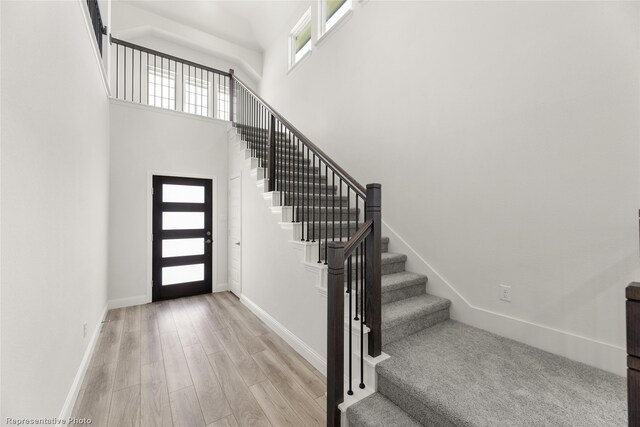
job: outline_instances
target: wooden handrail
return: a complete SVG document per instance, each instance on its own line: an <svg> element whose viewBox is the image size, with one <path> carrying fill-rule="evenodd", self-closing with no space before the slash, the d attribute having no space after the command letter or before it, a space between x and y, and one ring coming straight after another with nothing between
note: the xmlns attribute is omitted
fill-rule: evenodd
<svg viewBox="0 0 640 427"><path fill-rule="evenodd" d="M371 232L373 227L373 221L370 219L364 222L363 224L347 242L344 248L344 254L345 258L351 255L354 250L358 247Z"/></svg>

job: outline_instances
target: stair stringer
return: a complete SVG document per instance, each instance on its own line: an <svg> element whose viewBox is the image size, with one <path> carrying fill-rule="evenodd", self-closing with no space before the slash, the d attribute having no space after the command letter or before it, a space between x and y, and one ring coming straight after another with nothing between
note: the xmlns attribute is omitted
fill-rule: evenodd
<svg viewBox="0 0 640 427"><path fill-rule="evenodd" d="M247 149L247 145L235 128L231 127L228 132L229 142L229 157L237 156L243 178L243 211L245 197L253 199L253 194L244 194L248 183L250 188L255 186L255 193L262 197L264 211L271 213L271 223L279 228L279 238L290 247L280 255L281 261L298 277L306 299L312 300L322 307L321 313L316 313L324 327L320 341L317 336L309 342L293 330L288 334L267 319L266 322L284 339L317 369L326 375L326 349L326 337L327 265L317 262L320 242L307 242L301 240L301 224L292 222L293 207L281 205L281 194L277 191L269 192L265 168L260 167L259 159L252 157L251 150ZM377 378L375 370L376 365L390 357L384 353L375 358L365 355L363 365L364 389L359 389L360 368L360 325L353 321L353 328L349 328L348 318L345 318L345 334L352 333L353 350L351 354L354 377L352 388L354 394L350 396L346 393L348 389L348 378L345 376L345 401L339 405L342 415L343 426L348 426L346 411L348 407L371 394L377 390ZM260 304L243 295L242 302L265 322L263 313L251 306ZM369 329L364 325L362 337L362 345L365 350L368 346L367 340ZM349 354L345 347L345 375L347 371ZM285 328L289 329L288 325L272 315ZM345 295L345 304L348 304L348 295ZM244 234L244 216L243 218L243 236ZM308 291L315 293L313 297ZM261 310L268 311L263 306ZM308 282L312 286L305 286ZM290 335L294 334L297 340Z"/></svg>

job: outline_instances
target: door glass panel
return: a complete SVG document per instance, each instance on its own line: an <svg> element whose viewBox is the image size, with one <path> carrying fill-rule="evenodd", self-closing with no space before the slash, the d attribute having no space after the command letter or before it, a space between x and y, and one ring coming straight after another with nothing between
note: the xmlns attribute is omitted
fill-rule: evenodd
<svg viewBox="0 0 640 427"><path fill-rule="evenodd" d="M199 281L204 280L204 264L193 264L191 265L187 265L162 268L162 284L163 286L181 283Z"/></svg>
<svg viewBox="0 0 640 427"><path fill-rule="evenodd" d="M203 229L205 220L204 212L163 212L163 230L197 229Z"/></svg>
<svg viewBox="0 0 640 427"><path fill-rule="evenodd" d="M163 191L162 196L164 202L193 203L205 203L205 190L203 186L180 185L168 184L163 184Z"/></svg>
<svg viewBox="0 0 640 427"><path fill-rule="evenodd" d="M180 256L202 255L205 253L204 246L204 238L191 238L187 239L166 239L162 241L162 255L164 258Z"/></svg>

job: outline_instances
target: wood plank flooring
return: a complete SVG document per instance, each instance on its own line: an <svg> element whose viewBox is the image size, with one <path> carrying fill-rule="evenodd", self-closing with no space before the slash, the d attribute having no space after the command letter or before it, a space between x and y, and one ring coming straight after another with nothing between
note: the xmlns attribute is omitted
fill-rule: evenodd
<svg viewBox="0 0 640 427"><path fill-rule="evenodd" d="M72 414L76 418L90 418L93 426L229 427L260 426L325 426L325 378L245 307L229 291L112 310L108 313Z"/></svg>

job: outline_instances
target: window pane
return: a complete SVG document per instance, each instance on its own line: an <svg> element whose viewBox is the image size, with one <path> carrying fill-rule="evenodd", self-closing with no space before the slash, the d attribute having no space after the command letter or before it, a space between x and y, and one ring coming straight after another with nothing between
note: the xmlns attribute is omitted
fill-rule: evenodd
<svg viewBox="0 0 640 427"><path fill-rule="evenodd" d="M163 286L181 283L191 282L204 280L204 264L192 264L194 265L189 265L169 267L162 268L162 284Z"/></svg>
<svg viewBox="0 0 640 427"><path fill-rule="evenodd" d="M163 184L163 202L193 203L204 203L205 197L204 186L181 185Z"/></svg>
<svg viewBox="0 0 640 427"><path fill-rule="evenodd" d="M162 241L162 255L164 258L182 256L202 255L205 253L204 244L204 238L191 238L187 239L166 239Z"/></svg>
<svg viewBox="0 0 640 427"><path fill-rule="evenodd" d="M295 53L299 52L306 44L310 42L311 38L311 23L310 21L305 24L295 36Z"/></svg>
<svg viewBox="0 0 640 427"><path fill-rule="evenodd" d="M204 212L163 212L163 229L166 230L189 229L204 229Z"/></svg>
<svg viewBox="0 0 640 427"><path fill-rule="evenodd" d="M328 21L340 8L346 1L347 0L325 0L326 4L326 10L325 21Z"/></svg>
<svg viewBox="0 0 640 427"><path fill-rule="evenodd" d="M209 81L186 75L183 77L184 81L184 105L183 110L190 113L204 116L208 116L208 105Z"/></svg>
<svg viewBox="0 0 640 427"><path fill-rule="evenodd" d="M164 69L160 67L149 66L148 71L148 104L153 106L172 109L175 109L175 73L172 71Z"/></svg>

